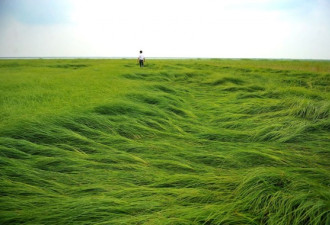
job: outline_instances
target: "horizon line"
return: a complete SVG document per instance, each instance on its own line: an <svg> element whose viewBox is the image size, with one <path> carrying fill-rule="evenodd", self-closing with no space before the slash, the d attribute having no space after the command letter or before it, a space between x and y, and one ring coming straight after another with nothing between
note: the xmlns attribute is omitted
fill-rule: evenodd
<svg viewBox="0 0 330 225"><path fill-rule="evenodd" d="M314 61L330 61L330 57L329 59L313 58L256 58L250 57L252 58L245 57L241 58L237 57L228 57L230 58L222 57L145 57L148 59L200 59L206 59L229 60L227 59L236 60L299 60L303 61L307 60ZM12 57L0 56L0 59L135 59L138 57L130 57L132 56L126 57L114 57L94 56L34 56L16 57Z"/></svg>

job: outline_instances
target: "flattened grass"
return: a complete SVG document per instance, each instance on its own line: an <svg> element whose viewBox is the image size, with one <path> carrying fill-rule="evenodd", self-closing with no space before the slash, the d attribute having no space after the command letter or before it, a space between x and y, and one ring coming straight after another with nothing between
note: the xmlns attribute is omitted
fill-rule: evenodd
<svg viewBox="0 0 330 225"><path fill-rule="evenodd" d="M330 63L326 61L219 60L151 60L141 70L133 60L80 60L0 60L0 223L7 224L248 224L318 225L330 223L329 156L329 101Z"/></svg>

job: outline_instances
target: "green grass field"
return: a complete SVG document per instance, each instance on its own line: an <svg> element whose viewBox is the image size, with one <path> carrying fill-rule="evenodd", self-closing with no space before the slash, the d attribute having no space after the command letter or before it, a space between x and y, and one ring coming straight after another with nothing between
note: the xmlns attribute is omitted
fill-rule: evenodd
<svg viewBox="0 0 330 225"><path fill-rule="evenodd" d="M148 60L145 68L139 68L134 60L91 60L85 59L41 60L0 60L0 224L178 224L213 224L330 225L330 160L329 109L330 61L238 60L197 59L193 60Z"/></svg>

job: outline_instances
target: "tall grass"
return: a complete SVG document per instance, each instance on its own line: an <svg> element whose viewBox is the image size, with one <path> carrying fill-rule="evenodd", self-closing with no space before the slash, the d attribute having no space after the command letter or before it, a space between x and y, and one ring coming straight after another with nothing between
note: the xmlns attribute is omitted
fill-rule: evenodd
<svg viewBox="0 0 330 225"><path fill-rule="evenodd" d="M0 223L5 224L254 224L286 225L330 224L329 127L329 86L330 66L329 61L215 60L150 60L144 68L139 68L133 60L4 60L0 61Z"/></svg>

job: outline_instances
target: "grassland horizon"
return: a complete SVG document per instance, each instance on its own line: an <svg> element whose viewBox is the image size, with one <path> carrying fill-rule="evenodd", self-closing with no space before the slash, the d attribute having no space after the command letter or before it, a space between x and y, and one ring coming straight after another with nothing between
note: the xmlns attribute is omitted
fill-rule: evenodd
<svg viewBox="0 0 330 225"><path fill-rule="evenodd" d="M330 185L329 104L330 60L242 59L147 59L145 68L139 68L135 59L121 57L117 59L84 58L50 59L0 59L0 224L191 224L211 224L326 225L330 223Z"/></svg>
<svg viewBox="0 0 330 225"><path fill-rule="evenodd" d="M222 57L206 57L190 56L182 57L162 56L164 57L158 56L148 56L147 59L156 60L257 60L280 61L311 61L309 62L318 61L330 61L330 59L326 58L284 58L286 57L280 58L251 58L229 57L230 58ZM122 60L135 59L138 57L132 56L2 56L1 55L0 60L9 60L32 59L64 59L62 60L71 59L111 59Z"/></svg>

